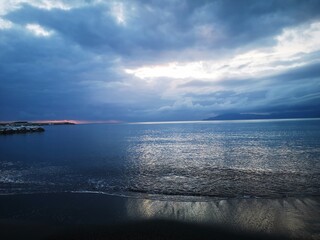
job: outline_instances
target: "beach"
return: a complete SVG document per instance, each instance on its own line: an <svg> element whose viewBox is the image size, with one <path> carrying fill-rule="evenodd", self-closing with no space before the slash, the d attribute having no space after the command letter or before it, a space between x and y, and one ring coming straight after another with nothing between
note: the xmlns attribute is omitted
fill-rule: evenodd
<svg viewBox="0 0 320 240"><path fill-rule="evenodd" d="M0 239L66 239L193 239L197 238L204 239L249 239L320 239L319 227L320 221L320 197L283 198L279 199L199 199L184 201L158 200L150 198L137 198L117 196L95 193L46 193L41 194L27 194L5 195L0 196Z"/></svg>
<svg viewBox="0 0 320 240"><path fill-rule="evenodd" d="M13 239L320 239L320 161L319 120L307 120L284 121L268 120L269 121L201 122L194 122L155 124L79 125L45 126L46 130L44 134L23 134L3 135L0 139L0 239L8 240Z"/></svg>
<svg viewBox="0 0 320 240"><path fill-rule="evenodd" d="M103 0L0 0L0 240L32 240L189 239L267 239L320 240L320 0L273 0L185 0L181 1Z"/></svg>

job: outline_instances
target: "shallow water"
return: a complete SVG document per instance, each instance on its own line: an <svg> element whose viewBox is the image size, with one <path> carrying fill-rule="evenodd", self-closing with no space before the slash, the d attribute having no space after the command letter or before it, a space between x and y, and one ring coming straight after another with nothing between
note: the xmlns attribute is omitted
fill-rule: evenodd
<svg viewBox="0 0 320 240"><path fill-rule="evenodd" d="M21 135L0 136L0 194L20 193L92 191L113 194L159 198L171 198L214 197L224 198L237 197L255 197L274 198L286 196L313 196L320 195L320 120L268 120L264 121L232 121L194 122L125 124L109 125L100 124L88 125L46 126L46 132Z"/></svg>
<svg viewBox="0 0 320 240"><path fill-rule="evenodd" d="M269 199L221 199L211 198L211 201L165 201L139 198L121 197L97 194L48 193L50 194L20 194L0 196L0 239L47 239L43 237L35 238L37 234L41 236L41 231L46 226L65 226L80 225L81 230L98 224L104 231L109 227L114 228L118 224L132 222L136 233L140 231L138 227L140 222L143 229L148 229L148 223L155 223L157 227L152 229L152 236L156 236L160 232L168 234L179 231L178 226L182 226L183 232L189 231L182 236L168 239L185 239L191 235L190 239L212 239L212 235L220 239L272 239L279 235L278 239L320 239L320 197L312 197ZM92 236L101 236L103 232L93 228L87 239L96 239ZM76 236L69 239L84 239L83 234L79 234L79 226ZM225 237L233 233L243 233L242 238L238 235L229 238ZM121 234L129 230L125 227L120 225ZM207 230L207 238L198 237ZM165 228L159 228L164 221L168 221ZM2 235L6 232L10 233L6 237ZM124 239L120 237L110 239ZM21 236L14 238L15 234ZM11 228L7 228L11 222ZM207 228L195 228L201 226ZM254 235L246 235L250 232ZM28 234L33 233L29 238ZM30 226L25 228L20 226ZM46 231L50 233L50 228ZM150 239L150 236L145 238Z"/></svg>

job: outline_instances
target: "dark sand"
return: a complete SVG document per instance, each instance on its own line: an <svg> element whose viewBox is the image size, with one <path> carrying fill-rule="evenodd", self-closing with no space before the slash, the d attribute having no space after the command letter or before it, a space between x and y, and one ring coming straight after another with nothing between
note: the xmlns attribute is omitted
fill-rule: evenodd
<svg viewBox="0 0 320 240"><path fill-rule="evenodd" d="M212 201L163 201L146 199L119 197L100 194L80 193L61 193L57 194L32 194L8 195L0 196L0 240L19 239L283 239L287 238L294 239L320 239L320 197L310 197L274 199L234 199L224 200L212 199Z"/></svg>

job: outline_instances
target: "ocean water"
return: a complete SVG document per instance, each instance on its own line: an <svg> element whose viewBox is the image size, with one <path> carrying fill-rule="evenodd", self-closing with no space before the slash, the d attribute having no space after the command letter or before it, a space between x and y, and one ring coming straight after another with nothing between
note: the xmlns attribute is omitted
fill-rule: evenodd
<svg viewBox="0 0 320 240"><path fill-rule="evenodd" d="M320 119L304 120L290 120L219 121L124 124L106 124L47 126L45 133L21 134L0 136L0 194L63 192L96 192L119 195L148 197L157 199L225 198L270 198L304 196L320 196Z"/></svg>

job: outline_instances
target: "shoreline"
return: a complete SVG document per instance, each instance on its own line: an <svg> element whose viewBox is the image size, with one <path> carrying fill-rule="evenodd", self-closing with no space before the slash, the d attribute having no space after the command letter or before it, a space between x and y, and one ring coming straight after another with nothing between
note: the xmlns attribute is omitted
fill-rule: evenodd
<svg viewBox="0 0 320 240"><path fill-rule="evenodd" d="M42 126L57 125L75 125L75 123L65 121L57 122L45 122L39 123L41 122L35 122L21 121L19 122L8 122L0 123L0 135L8 135L19 134L40 133L45 132L45 128Z"/></svg>
<svg viewBox="0 0 320 240"><path fill-rule="evenodd" d="M56 125L76 125L76 123L71 121L10 121L12 122L8 121L10 122L0 122L0 126L6 127L5 126L15 127L22 126L39 126Z"/></svg>
<svg viewBox="0 0 320 240"><path fill-rule="evenodd" d="M45 128L42 126L61 125L75 125L75 123L70 122L66 121L62 121L56 122L58 121L52 122L53 121L43 122L29 122L25 121L27 122L0 122L0 135L10 135L17 134L36 133L40 133L45 132Z"/></svg>
<svg viewBox="0 0 320 240"><path fill-rule="evenodd" d="M0 192L0 198L3 196L28 195L34 195L69 194L100 195L105 196L125 198L140 199L155 201L161 201L184 202L207 202L228 201L235 200L233 201L250 200L273 200L296 199L315 198L320 200L320 194L310 195L293 195L271 196L222 196L200 195L162 194L155 193L137 192L114 192L92 191L62 191L56 192L52 191L44 192L11 192Z"/></svg>
<svg viewBox="0 0 320 240"><path fill-rule="evenodd" d="M233 239L232 236L238 237L243 235L248 237L258 235L265 238L279 236L294 239L320 239L320 232L318 228L320 221L320 197L293 197L277 199L216 199L212 201L184 201L160 200L126 197L95 193L37 193L33 194L0 195L0 229L7 229L0 232L0 239L18 239L22 236L32 235L32 239L45 239L44 234L48 237L61 233L72 232L81 226L81 231L90 232L94 234L110 234L102 229L119 228L119 232L112 234L124 234L130 231L132 226L138 226L139 231L144 232L146 226L150 227L161 226L161 230L169 234L174 230L170 227L174 225L178 228L187 227L194 228L194 234L198 234L199 228L205 228L208 234L217 233L227 236L221 239ZM161 239L156 237L156 231L150 239ZM106 226L99 230L99 226ZM12 236L9 238L4 236Z"/></svg>

